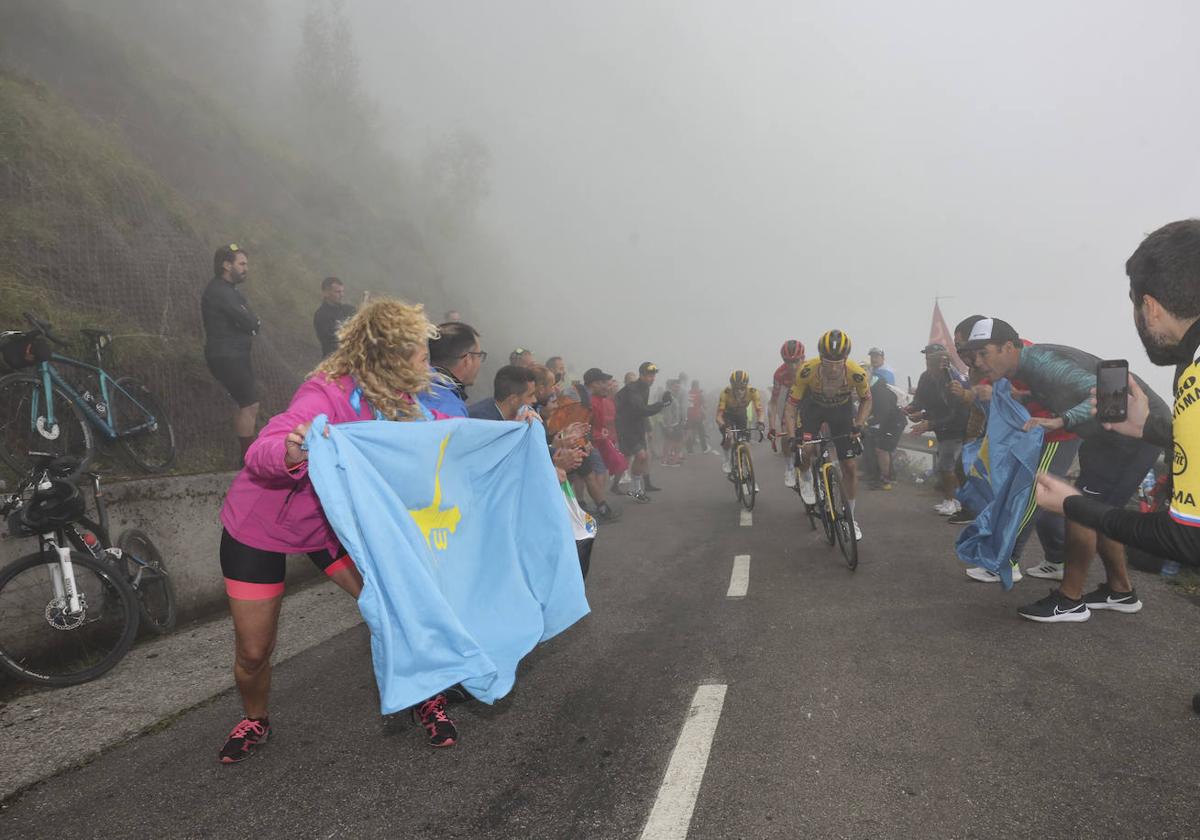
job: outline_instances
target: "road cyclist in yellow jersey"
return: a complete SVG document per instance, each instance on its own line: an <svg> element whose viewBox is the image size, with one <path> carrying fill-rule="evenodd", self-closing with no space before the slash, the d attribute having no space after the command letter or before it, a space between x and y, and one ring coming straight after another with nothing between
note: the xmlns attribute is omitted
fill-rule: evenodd
<svg viewBox="0 0 1200 840"><path fill-rule="evenodd" d="M750 386L750 374L744 370L736 370L731 373L729 386L722 391L719 397L715 419L722 436L722 447L727 453L722 469L725 474L731 474L733 454L736 450L730 430L751 430L750 410L753 409L753 422L760 423L763 416L763 405L757 389Z"/></svg>
<svg viewBox="0 0 1200 840"><path fill-rule="evenodd" d="M849 335L835 328L823 334L818 341L818 357L807 361L797 371L785 410L783 434L802 437L796 458L799 467L796 476L802 500L808 505L816 504L816 497L810 474L813 447L803 445L804 439L821 435L821 427L826 424L835 442L847 499L853 514L856 499L858 479L855 457L861 453L860 434L870 414L872 405L868 374L858 363L848 359L852 345ZM862 531L855 520L856 539L862 540ZM788 445L795 447L794 438Z"/></svg>

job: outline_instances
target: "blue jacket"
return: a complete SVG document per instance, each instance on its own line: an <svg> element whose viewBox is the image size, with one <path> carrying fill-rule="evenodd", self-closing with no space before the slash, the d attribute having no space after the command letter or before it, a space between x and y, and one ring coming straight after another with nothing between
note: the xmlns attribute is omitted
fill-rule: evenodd
<svg viewBox="0 0 1200 840"><path fill-rule="evenodd" d="M373 421L327 425L323 415L315 420L306 441L309 451L308 470L326 516L365 580L358 606L371 631L371 647L384 715L403 710L459 682L478 699L490 703L508 693L514 684L517 664L535 645L566 629L589 612L572 527L540 429L523 422L496 423L459 419L425 423Z"/></svg>
<svg viewBox="0 0 1200 840"><path fill-rule="evenodd" d="M450 417L468 417L468 409L465 399L465 387L447 372L436 368L432 371L431 387L429 391L421 394L420 401L427 409L438 411Z"/></svg>

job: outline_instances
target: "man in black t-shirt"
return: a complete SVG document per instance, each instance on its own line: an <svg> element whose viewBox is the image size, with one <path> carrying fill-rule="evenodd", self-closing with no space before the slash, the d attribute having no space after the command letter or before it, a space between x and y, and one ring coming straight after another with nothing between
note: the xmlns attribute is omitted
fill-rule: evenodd
<svg viewBox="0 0 1200 840"><path fill-rule="evenodd" d="M343 302L345 287L338 277L326 277L322 282L322 303L315 313L313 318L314 328L321 346L322 357L327 356L337 348L338 342L336 333L342 322L355 315L355 308Z"/></svg>
<svg viewBox="0 0 1200 840"><path fill-rule="evenodd" d="M201 312L205 338L205 355L207 366L214 377L226 390L237 405L233 423L243 457L254 437L259 403L251 359L252 341L261 329L261 323L237 287L246 281L248 274L248 257L236 243L218 248L214 256L214 276L202 294Z"/></svg>

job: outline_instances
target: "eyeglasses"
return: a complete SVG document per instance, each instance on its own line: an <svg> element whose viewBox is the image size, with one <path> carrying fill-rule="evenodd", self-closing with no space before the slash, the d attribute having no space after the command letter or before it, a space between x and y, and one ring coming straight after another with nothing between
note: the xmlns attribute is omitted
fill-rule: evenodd
<svg viewBox="0 0 1200 840"><path fill-rule="evenodd" d="M488 355L488 351L467 351L459 358L464 358L468 356L478 356L481 364L485 363Z"/></svg>

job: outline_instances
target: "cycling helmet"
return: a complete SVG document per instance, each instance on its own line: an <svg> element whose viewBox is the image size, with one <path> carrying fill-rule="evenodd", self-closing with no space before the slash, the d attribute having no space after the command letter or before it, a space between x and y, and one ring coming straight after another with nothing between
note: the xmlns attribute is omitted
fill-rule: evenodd
<svg viewBox="0 0 1200 840"><path fill-rule="evenodd" d="M840 330L835 329L825 333L819 338L818 349L821 358L834 361L841 361L847 359L851 350L851 341L849 336Z"/></svg>
<svg viewBox="0 0 1200 840"><path fill-rule="evenodd" d="M9 519L9 529L13 536L25 537L49 533L76 522L85 515L85 500L76 485L68 481L52 479L48 489L38 489L26 504L12 514Z"/></svg>
<svg viewBox="0 0 1200 840"><path fill-rule="evenodd" d="M735 370L730 376L730 384L734 387L744 387L749 385L750 380L750 376L748 372L744 370Z"/></svg>
<svg viewBox="0 0 1200 840"><path fill-rule="evenodd" d="M801 341L793 339L785 342L780 349L780 353L781 357L784 362L802 362L805 358L805 347Z"/></svg>

